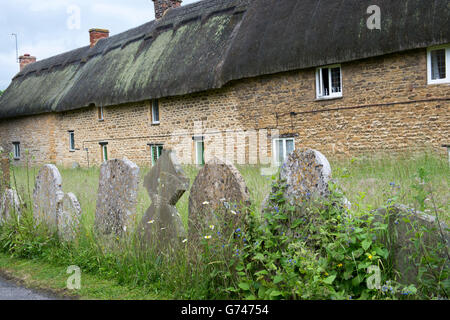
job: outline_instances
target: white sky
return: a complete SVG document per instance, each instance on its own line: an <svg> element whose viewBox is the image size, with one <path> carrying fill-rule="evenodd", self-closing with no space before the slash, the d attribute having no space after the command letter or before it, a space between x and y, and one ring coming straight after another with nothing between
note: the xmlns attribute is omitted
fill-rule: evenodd
<svg viewBox="0 0 450 320"><path fill-rule="evenodd" d="M18 36L19 55L26 53L36 56L38 60L50 57L89 44L89 36L88 29L93 28L110 29L110 35L114 35L143 24L154 19L154 10L153 1L149 0L0 0L0 90L5 90L10 83L13 76L20 70L16 60L15 38L11 34L15 32ZM199 1L197 0L184 0L182 5ZM76 12L79 8L79 29L77 25Z"/></svg>

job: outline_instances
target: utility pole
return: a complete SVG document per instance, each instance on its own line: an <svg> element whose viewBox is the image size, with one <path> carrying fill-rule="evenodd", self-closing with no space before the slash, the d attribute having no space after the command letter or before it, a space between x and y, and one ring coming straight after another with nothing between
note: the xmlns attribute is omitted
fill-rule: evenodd
<svg viewBox="0 0 450 320"><path fill-rule="evenodd" d="M18 39L17 34L13 33L11 35L15 37L16 49L16 63L19 63L18 48Z"/></svg>

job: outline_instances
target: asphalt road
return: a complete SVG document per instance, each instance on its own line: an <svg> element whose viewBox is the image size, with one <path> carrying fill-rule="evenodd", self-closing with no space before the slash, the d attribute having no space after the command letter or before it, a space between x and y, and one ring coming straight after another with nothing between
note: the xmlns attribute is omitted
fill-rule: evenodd
<svg viewBox="0 0 450 320"><path fill-rule="evenodd" d="M53 300L54 298L45 295L41 293L38 293L29 289L21 287L17 285L10 281L0 277L0 300Z"/></svg>

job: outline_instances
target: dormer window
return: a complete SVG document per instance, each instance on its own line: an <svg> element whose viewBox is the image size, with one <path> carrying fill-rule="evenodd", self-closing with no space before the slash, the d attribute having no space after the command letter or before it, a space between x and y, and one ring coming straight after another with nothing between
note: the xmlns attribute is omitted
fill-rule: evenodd
<svg viewBox="0 0 450 320"><path fill-rule="evenodd" d="M156 99L152 101L152 124L156 125L159 124L160 124L159 111L159 101Z"/></svg>
<svg viewBox="0 0 450 320"><path fill-rule="evenodd" d="M342 66L338 65L317 68L316 73L316 89L317 99L328 99L342 97L342 80L341 67Z"/></svg>
<svg viewBox="0 0 450 320"><path fill-rule="evenodd" d="M442 46L428 49L427 55L428 73L428 84L450 83L450 45Z"/></svg>

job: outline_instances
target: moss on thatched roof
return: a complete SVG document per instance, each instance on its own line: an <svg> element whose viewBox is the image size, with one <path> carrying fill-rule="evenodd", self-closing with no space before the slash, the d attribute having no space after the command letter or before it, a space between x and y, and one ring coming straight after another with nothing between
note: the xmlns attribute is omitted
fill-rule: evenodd
<svg viewBox="0 0 450 320"><path fill-rule="evenodd" d="M360 59L450 42L450 6L448 0L229 0L205 0L196 3L169 10L163 18L100 41L92 48L87 46L31 64L18 74L0 99L0 118L77 109L93 104L105 106L185 94L219 88L231 80ZM381 8L382 30L370 30L366 27L367 7L374 4Z"/></svg>

